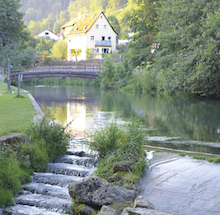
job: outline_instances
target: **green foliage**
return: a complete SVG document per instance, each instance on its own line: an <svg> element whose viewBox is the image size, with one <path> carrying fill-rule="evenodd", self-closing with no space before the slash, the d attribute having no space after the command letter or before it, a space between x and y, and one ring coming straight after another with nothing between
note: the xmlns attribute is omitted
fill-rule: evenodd
<svg viewBox="0 0 220 215"><path fill-rule="evenodd" d="M156 91L157 85L157 80L156 75L157 75L154 70L154 69L151 68L151 65L147 64L146 66L142 65L143 66L138 67L132 72L132 76L130 82L126 88L131 90L133 91L142 92L146 92L151 93Z"/></svg>
<svg viewBox="0 0 220 215"><path fill-rule="evenodd" d="M215 158L213 160L214 163L220 163L220 156Z"/></svg>
<svg viewBox="0 0 220 215"><path fill-rule="evenodd" d="M39 38L35 40L37 41L36 48L36 54L39 55L43 55L43 51L47 51L48 55L55 44L53 40L48 40L48 41L44 39Z"/></svg>
<svg viewBox="0 0 220 215"><path fill-rule="evenodd" d="M14 203L12 198L15 193L21 188L21 184L28 181L29 177L28 173L25 172L20 166L19 162L17 158L16 153L14 153L10 150L9 150L5 152L0 152L0 203L0 207L6 206Z"/></svg>
<svg viewBox="0 0 220 215"><path fill-rule="evenodd" d="M17 146L12 149L8 148L3 151L0 151L0 207L8 206L14 204L13 197L20 189L22 184L25 183L30 182L30 174L34 171L44 171L48 162L52 160L61 155L65 154L67 147L68 141L70 137L66 130L67 127L64 127L54 122L49 122L44 118L36 123L37 124L32 124L27 130L27 134L26 141Z"/></svg>
<svg viewBox="0 0 220 215"><path fill-rule="evenodd" d="M52 57L55 58L57 60L62 60L67 58L67 43L63 40L58 40L53 46L52 51L51 49Z"/></svg>
<svg viewBox="0 0 220 215"><path fill-rule="evenodd" d="M104 129L98 130L97 130L93 136L93 142L90 143L90 148L98 152L100 157L103 158L107 155L113 153L111 152L115 151L117 145L119 144L120 138L122 136L122 132L115 123L111 123L110 125L105 127Z"/></svg>
<svg viewBox="0 0 220 215"><path fill-rule="evenodd" d="M104 173L113 173L114 163L123 161L127 161L131 162L135 164L132 170L132 174L136 177L140 177L146 165L145 160L145 152L143 146L143 136L142 131L139 125L140 124L136 122L132 122L127 125L120 128L114 123L112 123L104 128L96 132L93 136L93 141L89 143L90 148L95 151L97 151L99 156L101 160L98 164L98 169L96 173L100 175Z"/></svg>
<svg viewBox="0 0 220 215"><path fill-rule="evenodd" d="M15 205L15 202L13 200L13 191L11 190L6 190L0 187L0 207L11 206L11 205Z"/></svg>
<svg viewBox="0 0 220 215"><path fill-rule="evenodd" d="M31 61L33 53L34 53L28 45L31 38L29 32L27 31L23 21L22 22L23 14L18 11L21 5L19 0L8 0L7 2L0 0L0 42L1 43L0 50L0 67L7 67L7 55L11 56L11 64L16 66L28 64Z"/></svg>
<svg viewBox="0 0 220 215"><path fill-rule="evenodd" d="M28 168L31 167L34 171L39 172L43 172L45 169L48 162L48 156L47 152L44 147L44 143L41 141L35 140L34 142L28 143L24 143L19 146L19 154L21 165L24 169L27 169L27 171L32 171Z"/></svg>
<svg viewBox="0 0 220 215"><path fill-rule="evenodd" d="M114 88L118 89L122 88L128 84L128 81L131 75L131 73L130 69L127 64L127 61L125 60L122 62L115 63L114 60L114 58L119 57L118 55L114 54L106 56L105 55L105 60L103 64L103 69L101 75L102 80L101 83L101 87L106 88Z"/></svg>
<svg viewBox="0 0 220 215"><path fill-rule="evenodd" d="M156 40L161 46L156 53L155 60L155 64L162 81L162 88L170 93L174 93L177 91L184 91L198 95L220 95L219 87L220 83L219 68L219 56L218 52L220 47L218 30L219 26L219 2L215 0L210 1L206 0L202 1L196 0L192 1L188 0L183 2L175 0L168 0L163 2L161 7L158 11L160 30Z"/></svg>
<svg viewBox="0 0 220 215"><path fill-rule="evenodd" d="M34 123L28 128L26 132L31 141L42 141L43 149L44 147L48 155L49 161L51 161L55 158L61 155L65 154L70 136L67 132L67 127L65 127L59 124L54 121L49 121L44 117L43 119L38 121L39 122Z"/></svg>

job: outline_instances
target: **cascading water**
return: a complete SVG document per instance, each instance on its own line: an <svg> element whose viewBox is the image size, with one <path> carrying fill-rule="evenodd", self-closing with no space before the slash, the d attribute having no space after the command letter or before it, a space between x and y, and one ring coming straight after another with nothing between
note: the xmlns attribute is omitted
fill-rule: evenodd
<svg viewBox="0 0 220 215"><path fill-rule="evenodd" d="M24 215L35 215L39 214L50 215L67 214L71 214L71 207L72 203L68 191L68 184L80 181L92 174L95 170L96 159L90 157L91 154L87 146L83 142L86 138L76 138L70 142L69 147L66 155L57 159L54 163L49 163L45 172L46 173L35 173L32 177L32 182L28 184L23 185L22 194L15 198L16 206L6 207L3 213L9 215L7 214Z"/></svg>

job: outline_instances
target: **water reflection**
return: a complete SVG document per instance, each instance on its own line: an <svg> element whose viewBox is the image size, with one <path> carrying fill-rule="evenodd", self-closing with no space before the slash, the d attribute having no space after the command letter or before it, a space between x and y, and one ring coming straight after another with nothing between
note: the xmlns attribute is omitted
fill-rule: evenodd
<svg viewBox="0 0 220 215"><path fill-rule="evenodd" d="M94 129L104 124L104 122L128 120L132 118L139 118L143 124L144 124L153 131L148 135L157 136L179 137L191 140L213 142L220 142L220 100L191 99L153 96L138 94L122 94L118 92L110 91L102 91L89 87L85 88L79 87L33 87L28 89L33 95L41 107L44 113L50 117L54 116L59 123L67 123L72 122L72 129L79 132L83 132L92 129Z"/></svg>

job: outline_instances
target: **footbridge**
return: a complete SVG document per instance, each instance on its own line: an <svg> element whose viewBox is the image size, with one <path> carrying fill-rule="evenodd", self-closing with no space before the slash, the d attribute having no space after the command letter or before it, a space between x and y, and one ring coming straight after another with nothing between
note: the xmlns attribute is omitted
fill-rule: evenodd
<svg viewBox="0 0 220 215"><path fill-rule="evenodd" d="M26 66L22 67L12 67L11 69L10 76L11 80L19 80L19 75L21 79L40 78L59 77L68 77L79 78L94 79L98 77L101 71L102 70L98 67L91 67L85 66L87 67L68 66L64 66L44 67L34 67Z"/></svg>

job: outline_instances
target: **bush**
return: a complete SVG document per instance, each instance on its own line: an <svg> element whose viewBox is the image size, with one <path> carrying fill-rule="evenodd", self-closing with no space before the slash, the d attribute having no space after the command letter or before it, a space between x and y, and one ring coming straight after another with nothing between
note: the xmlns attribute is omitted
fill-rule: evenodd
<svg viewBox="0 0 220 215"><path fill-rule="evenodd" d="M96 173L100 175L104 173L110 173L114 164L114 163L122 161L128 161L135 164L132 171L136 176L140 177L143 171L146 166L145 157L145 152L143 146L143 136L142 131L137 122L133 122L121 128L119 128L114 122L107 126L103 129L96 132L93 136L93 141L89 145L92 150L97 151L99 156L101 159L98 165L98 169Z"/></svg>
<svg viewBox="0 0 220 215"><path fill-rule="evenodd" d="M30 138L30 142L41 141L43 147L46 151L47 152L49 161L50 161L54 160L57 156L64 155L67 149L68 142L70 138L70 134L66 132L67 127L65 127L59 124L54 121L48 121L44 116L44 118L36 123L34 123L28 128L26 132L29 138Z"/></svg>
<svg viewBox="0 0 220 215"><path fill-rule="evenodd" d="M108 127L108 125L103 129L96 131L94 135L93 136L93 142L90 143L90 148L98 152L100 158L103 158L108 155L114 152L116 149L118 145L123 132L121 131L115 123L111 123Z"/></svg>
<svg viewBox="0 0 220 215"><path fill-rule="evenodd" d="M39 172L43 172L45 169L48 162L48 155L43 145L42 141L37 141L37 140L32 143L24 143L20 145L20 159L21 165L24 169L29 170L30 173L32 170ZM31 166L31 170L30 169Z"/></svg>
<svg viewBox="0 0 220 215"><path fill-rule="evenodd" d="M21 188L21 184L25 182L29 182L30 180L29 174L27 173L22 169L21 168L18 160L15 153L12 153L11 151L8 151L4 152L0 152L0 205L1 207L5 206L10 205L14 202L12 198L14 193L15 194Z"/></svg>

